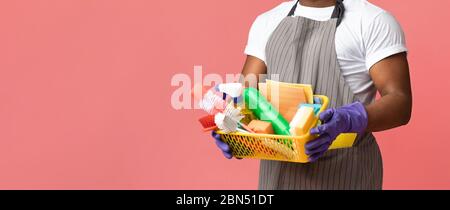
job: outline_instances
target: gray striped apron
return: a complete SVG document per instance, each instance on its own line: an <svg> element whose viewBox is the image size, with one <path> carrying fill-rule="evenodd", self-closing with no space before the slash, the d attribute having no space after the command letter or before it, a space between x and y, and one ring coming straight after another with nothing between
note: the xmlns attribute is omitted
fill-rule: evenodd
<svg viewBox="0 0 450 210"><path fill-rule="evenodd" d="M294 5L287 17L283 19L271 36L266 47L268 79L277 79L281 82L312 84L316 94L325 95L330 98L330 107L335 108L358 101L358 99L346 83L340 69L335 48L335 32L343 17L345 10L342 0L338 0L332 17L329 21L316 21L302 17L293 17L298 3ZM328 151L318 162L305 164L274 161L261 161L260 170L259 189L264 190L343 190L348 189L375 190L382 189L383 168L380 150L372 133L367 133L363 135L359 135L353 147L351 148ZM372 101L360 101L366 105Z"/></svg>

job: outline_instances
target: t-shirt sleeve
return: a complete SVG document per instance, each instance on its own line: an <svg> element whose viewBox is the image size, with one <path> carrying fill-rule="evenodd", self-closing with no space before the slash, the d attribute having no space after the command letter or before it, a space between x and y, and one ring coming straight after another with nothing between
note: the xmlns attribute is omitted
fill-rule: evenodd
<svg viewBox="0 0 450 210"><path fill-rule="evenodd" d="M264 21L264 17L260 16L258 16L254 22L251 28L249 33L247 45L245 49L245 54L253 56L258 58L265 62L266 61L265 52L266 45L268 40L267 25L266 21Z"/></svg>
<svg viewBox="0 0 450 210"><path fill-rule="evenodd" d="M382 12L382 13L375 17L368 26L368 28L364 31L363 36L364 41L366 49L366 66L369 71L371 67L378 62L390 56L407 51L406 43L404 33L400 25L396 19L390 14L386 12Z"/></svg>

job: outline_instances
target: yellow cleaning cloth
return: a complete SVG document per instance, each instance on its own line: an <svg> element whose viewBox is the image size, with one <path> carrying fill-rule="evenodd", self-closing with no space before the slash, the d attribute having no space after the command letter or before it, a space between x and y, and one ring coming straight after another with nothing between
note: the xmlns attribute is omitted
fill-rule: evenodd
<svg viewBox="0 0 450 210"><path fill-rule="evenodd" d="M259 83L259 90L262 95L266 97L266 98L279 112L287 121L291 121L294 117L297 111L300 104L309 103L313 100L313 96L312 89L311 85L292 84L276 82L268 80L267 79L267 83Z"/></svg>

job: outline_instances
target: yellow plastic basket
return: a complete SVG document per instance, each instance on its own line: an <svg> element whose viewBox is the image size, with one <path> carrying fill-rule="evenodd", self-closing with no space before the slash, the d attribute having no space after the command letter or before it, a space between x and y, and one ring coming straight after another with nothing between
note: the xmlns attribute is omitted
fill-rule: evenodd
<svg viewBox="0 0 450 210"><path fill-rule="evenodd" d="M298 136L285 136L277 135L255 134L239 133L239 132L227 134L223 132L219 131L217 133L221 135L221 139L228 144L233 152L233 156L239 158L249 158L265 160L271 160L291 162L304 163L309 162L308 157L305 153L305 144L310 141L316 138L317 136L310 135ZM330 149L336 149L352 147L356 139L357 134L341 134L334 142ZM320 111L321 112L325 111L329 104L329 99L325 96L318 95L314 96L322 98L323 105ZM315 127L319 123L319 119L316 117L314 124Z"/></svg>

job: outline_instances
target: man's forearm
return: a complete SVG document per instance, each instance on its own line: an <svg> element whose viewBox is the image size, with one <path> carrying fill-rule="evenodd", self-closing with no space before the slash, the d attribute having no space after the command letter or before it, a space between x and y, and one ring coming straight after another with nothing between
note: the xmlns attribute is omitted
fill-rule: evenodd
<svg viewBox="0 0 450 210"><path fill-rule="evenodd" d="M411 97L406 94L393 93L382 96L384 97L371 104L365 107L368 113L369 119L367 131L371 132L377 132L387 130L398 127L408 124L411 118L412 106L412 101Z"/></svg>

